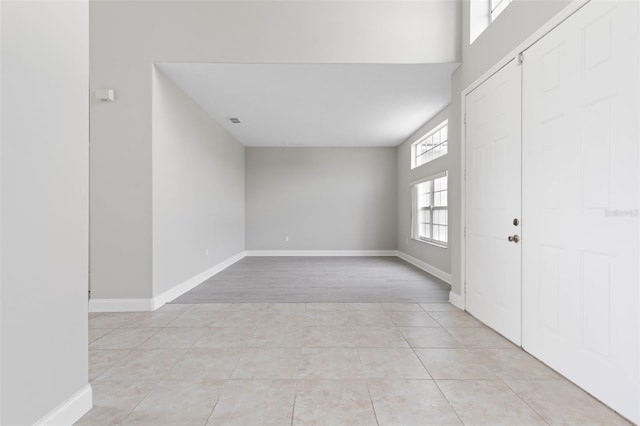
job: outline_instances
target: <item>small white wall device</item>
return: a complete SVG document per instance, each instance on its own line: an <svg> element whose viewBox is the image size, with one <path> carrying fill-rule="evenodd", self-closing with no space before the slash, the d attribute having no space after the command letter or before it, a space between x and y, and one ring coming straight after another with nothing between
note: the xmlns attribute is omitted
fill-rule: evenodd
<svg viewBox="0 0 640 426"><path fill-rule="evenodd" d="M98 100L102 102L111 102L115 101L115 90L113 89L104 89L102 90L96 90L95 92L95 96L96 100Z"/></svg>

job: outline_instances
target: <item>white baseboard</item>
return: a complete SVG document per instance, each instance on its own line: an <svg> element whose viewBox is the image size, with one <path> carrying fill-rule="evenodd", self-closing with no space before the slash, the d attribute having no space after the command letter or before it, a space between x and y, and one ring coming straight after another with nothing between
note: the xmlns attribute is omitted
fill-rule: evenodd
<svg viewBox="0 0 640 426"><path fill-rule="evenodd" d="M452 279L451 274L441 270L420 260L401 251L397 251L397 256L400 258L430 274L433 275L451 285Z"/></svg>
<svg viewBox="0 0 640 426"><path fill-rule="evenodd" d="M61 426L72 425L91 409L93 405L92 390L91 386L88 384L81 389L49 413L36 422L33 426Z"/></svg>
<svg viewBox="0 0 640 426"><path fill-rule="evenodd" d="M89 299L89 312L108 312L153 311L173 300L245 257L245 252L243 251L235 255L194 276L153 298L119 299Z"/></svg>
<svg viewBox="0 0 640 426"><path fill-rule="evenodd" d="M219 263L197 275L181 283L153 298L152 301L153 310L155 310L167 303L175 299L199 285L203 282L225 269L237 262L245 257L245 252L243 251Z"/></svg>
<svg viewBox="0 0 640 426"><path fill-rule="evenodd" d="M89 299L89 312L121 312L144 311L153 311L153 299L149 298L137 298L127 299L121 298L123 299Z"/></svg>
<svg viewBox="0 0 640 426"><path fill-rule="evenodd" d="M465 301L463 296L457 294L452 291L450 291L449 298L449 302L456 307L462 310L465 310Z"/></svg>
<svg viewBox="0 0 640 426"><path fill-rule="evenodd" d="M357 256L396 256L396 250L246 250L246 257L263 257L272 256L276 257L299 256L303 256L314 257L318 256L329 257Z"/></svg>

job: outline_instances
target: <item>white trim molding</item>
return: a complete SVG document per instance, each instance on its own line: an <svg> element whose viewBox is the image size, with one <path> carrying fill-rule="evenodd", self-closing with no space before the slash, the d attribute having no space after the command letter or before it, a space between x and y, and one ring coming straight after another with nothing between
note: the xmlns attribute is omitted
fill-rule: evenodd
<svg viewBox="0 0 640 426"><path fill-rule="evenodd" d="M450 291L449 296L449 302L454 306L462 310L465 310L465 301L463 296L457 294L452 291Z"/></svg>
<svg viewBox="0 0 640 426"><path fill-rule="evenodd" d="M152 298L114 299L89 299L89 312L128 312L133 311L142 312L153 311L157 309L187 292L213 276L245 257L246 252L242 251L231 257L192 277L178 284L172 288Z"/></svg>
<svg viewBox="0 0 640 426"><path fill-rule="evenodd" d="M81 389L50 412L35 423L34 426L45 426L71 425L76 422L91 409L93 405L92 390L91 386L88 384Z"/></svg>
<svg viewBox="0 0 640 426"><path fill-rule="evenodd" d="M119 312L142 311L153 311L153 299L149 298L133 298L127 299L121 298L123 299L89 299L89 312L93 313L96 312Z"/></svg>
<svg viewBox="0 0 640 426"><path fill-rule="evenodd" d="M397 250L397 257L398 257L415 266L430 274L435 276L446 282L447 284L451 285L452 279L451 274L441 270L435 267L405 253Z"/></svg>
<svg viewBox="0 0 640 426"><path fill-rule="evenodd" d="M368 256L381 256L390 257L398 255L396 250L249 250L245 252L247 257L265 257L272 256L277 257L300 256L316 257L319 256L329 257Z"/></svg>
<svg viewBox="0 0 640 426"><path fill-rule="evenodd" d="M175 299L194 288L215 275L237 262L245 257L246 252L242 251L231 257L194 276L166 291L160 294L152 299L152 310L156 310L165 304Z"/></svg>

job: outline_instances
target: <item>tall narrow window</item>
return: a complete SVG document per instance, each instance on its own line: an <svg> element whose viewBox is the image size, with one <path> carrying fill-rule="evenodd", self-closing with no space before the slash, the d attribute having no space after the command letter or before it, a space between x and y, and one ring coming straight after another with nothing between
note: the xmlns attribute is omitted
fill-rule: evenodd
<svg viewBox="0 0 640 426"><path fill-rule="evenodd" d="M411 154L412 156L412 169L447 154L448 150L448 120L446 120L439 125L422 138L412 144Z"/></svg>
<svg viewBox="0 0 640 426"><path fill-rule="evenodd" d="M416 240L432 243L443 246L446 246L448 242L448 220L447 173L445 172L429 179L418 183L412 186L412 238Z"/></svg>

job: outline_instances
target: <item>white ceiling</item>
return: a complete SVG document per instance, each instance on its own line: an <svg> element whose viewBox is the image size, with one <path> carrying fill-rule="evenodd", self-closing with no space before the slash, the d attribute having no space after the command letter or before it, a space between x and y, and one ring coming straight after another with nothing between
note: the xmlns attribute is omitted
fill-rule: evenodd
<svg viewBox="0 0 640 426"><path fill-rule="evenodd" d="M450 102L451 74L458 64L422 64L418 65L372 64L223 64L201 63L162 63L157 65L165 73L241 143L246 146L297 146L330 147L395 146L399 144ZM231 124L229 117L238 117L242 124Z"/></svg>

